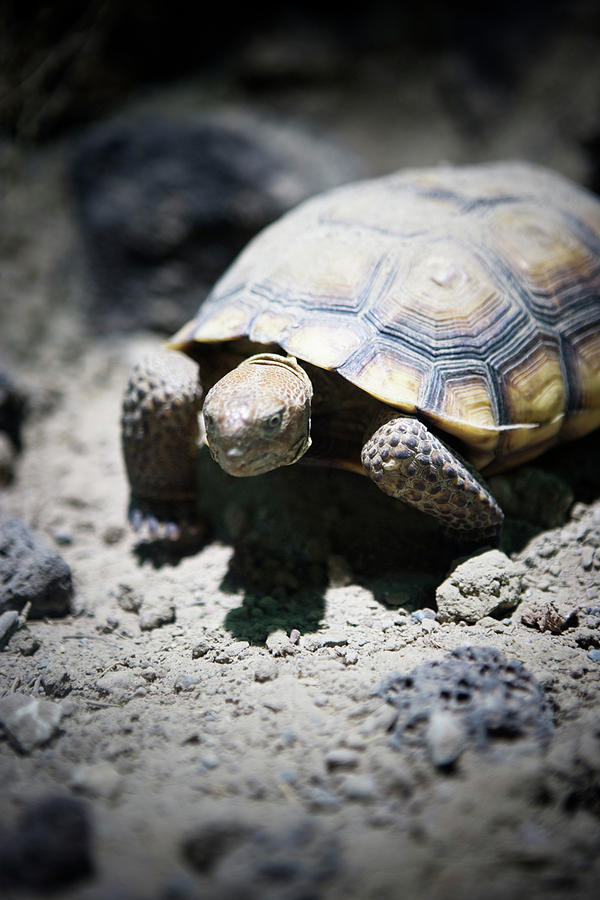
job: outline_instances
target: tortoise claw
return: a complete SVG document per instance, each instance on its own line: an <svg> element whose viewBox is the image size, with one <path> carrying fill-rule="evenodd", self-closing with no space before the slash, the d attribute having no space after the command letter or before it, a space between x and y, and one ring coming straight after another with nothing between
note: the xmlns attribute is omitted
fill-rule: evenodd
<svg viewBox="0 0 600 900"><path fill-rule="evenodd" d="M130 499L128 514L128 520L133 531L144 541L167 541L171 543L197 542L204 531L198 521L194 502L190 500L181 500L171 501L142 498L132 495Z"/></svg>

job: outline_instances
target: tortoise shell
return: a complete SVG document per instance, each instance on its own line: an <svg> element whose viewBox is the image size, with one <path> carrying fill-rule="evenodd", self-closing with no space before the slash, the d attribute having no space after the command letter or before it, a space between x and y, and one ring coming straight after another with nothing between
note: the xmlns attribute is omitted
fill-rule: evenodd
<svg viewBox="0 0 600 900"><path fill-rule="evenodd" d="M416 169L336 188L301 204L255 238L220 279L194 319L172 338L171 346L189 350L190 342L225 342L244 338L259 344L275 344L302 361L336 372L378 400L412 414L459 439L467 455L477 467L493 471L530 459L558 440L577 438L600 425L600 201L590 193L549 170L522 162Z"/></svg>

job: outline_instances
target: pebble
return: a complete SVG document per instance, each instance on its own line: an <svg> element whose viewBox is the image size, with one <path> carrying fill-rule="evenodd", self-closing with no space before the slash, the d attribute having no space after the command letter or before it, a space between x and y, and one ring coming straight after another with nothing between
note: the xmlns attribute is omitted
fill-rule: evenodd
<svg viewBox="0 0 600 900"><path fill-rule="evenodd" d="M270 653L276 657L295 654L298 650L297 641L298 639L294 633L295 640L292 640L293 631L289 636L283 629L278 629L269 635L266 640L266 646Z"/></svg>
<svg viewBox="0 0 600 900"><path fill-rule="evenodd" d="M358 664L357 663L359 659L359 653L354 649L350 649L345 653L344 658L344 664L347 666Z"/></svg>
<svg viewBox="0 0 600 900"><path fill-rule="evenodd" d="M200 759L200 763L204 768L209 769L214 769L219 766L221 761L217 754L212 752L206 752Z"/></svg>
<svg viewBox="0 0 600 900"><path fill-rule="evenodd" d="M342 785L342 791L346 798L350 800L363 801L370 801L376 796L377 792L376 783L372 775L347 774Z"/></svg>
<svg viewBox="0 0 600 900"><path fill-rule="evenodd" d="M122 583L118 585L116 593L118 606L124 611L137 613L141 608L143 600L142 596L130 585L125 583Z"/></svg>
<svg viewBox="0 0 600 900"><path fill-rule="evenodd" d="M25 628L20 630L12 640L11 644L13 648L15 648L24 656L32 656L38 651L41 646L41 642L38 638L34 636Z"/></svg>
<svg viewBox="0 0 600 900"><path fill-rule="evenodd" d="M200 641L192 648L191 655L193 659L204 657L213 648L210 644L205 641Z"/></svg>
<svg viewBox="0 0 600 900"><path fill-rule="evenodd" d="M410 614L410 621L414 622L423 623L424 620L429 619L437 619L437 613L430 608L425 608L420 609L416 610Z"/></svg>
<svg viewBox="0 0 600 900"><path fill-rule="evenodd" d="M102 761L97 763L81 764L75 767L69 778L69 787L73 790L91 797L112 800L116 799L120 791L122 783L122 777L115 767L108 762Z"/></svg>
<svg viewBox="0 0 600 900"><path fill-rule="evenodd" d="M139 616L139 626L142 631L147 631L155 629L174 622L176 617L175 606L168 600L161 598L148 608L143 609Z"/></svg>
<svg viewBox="0 0 600 900"><path fill-rule="evenodd" d="M586 570L590 570L592 568L594 555L594 548L590 546L584 546L581 551L581 563L582 567Z"/></svg>
<svg viewBox="0 0 600 900"><path fill-rule="evenodd" d="M0 721L12 743L22 752L27 754L37 747L45 744L57 733L62 717L61 706L54 702L33 697L29 695L14 693L0 699Z"/></svg>
<svg viewBox="0 0 600 900"><path fill-rule="evenodd" d="M591 649L587 654L588 658L595 662L600 662L600 650L598 649Z"/></svg>
<svg viewBox="0 0 600 900"><path fill-rule="evenodd" d="M270 659L262 659L258 661L254 668L254 680L261 683L271 681L277 678L278 674L278 667L274 660L269 658Z"/></svg>
<svg viewBox="0 0 600 900"><path fill-rule="evenodd" d="M192 690L197 686L200 681L199 675L187 673L189 674L183 674L177 677L174 684L174 688L175 692L187 692Z"/></svg>
<svg viewBox="0 0 600 900"><path fill-rule="evenodd" d="M434 765L438 767L446 767L455 763L466 745L467 736L463 724L452 712L443 710L435 710L430 717L426 732L426 739L429 752Z"/></svg>
<svg viewBox="0 0 600 900"><path fill-rule="evenodd" d="M73 543L73 535L71 529L67 527L61 527L60 529L56 529L52 532L52 536L56 544L60 546L71 546Z"/></svg>
<svg viewBox="0 0 600 900"><path fill-rule="evenodd" d="M231 664L235 659L240 657L250 646L248 641L238 641L228 645L215 656L215 662L221 664Z"/></svg>
<svg viewBox="0 0 600 900"><path fill-rule="evenodd" d="M49 696L60 698L67 696L72 691L71 676L65 666L58 661L50 660L48 665L43 667L43 672L41 676L41 682L45 692Z"/></svg>
<svg viewBox="0 0 600 900"><path fill-rule="evenodd" d="M20 610L28 603L32 604L28 614L30 619L42 618L46 616L65 616L70 610L73 588L71 570L64 560L50 548L49 544L19 520L11 519L0 522L0 612L10 609Z"/></svg>
<svg viewBox="0 0 600 900"><path fill-rule="evenodd" d="M356 751L341 747L328 752L325 756L325 761L326 767L330 770L341 768L354 768L359 764L360 756Z"/></svg>

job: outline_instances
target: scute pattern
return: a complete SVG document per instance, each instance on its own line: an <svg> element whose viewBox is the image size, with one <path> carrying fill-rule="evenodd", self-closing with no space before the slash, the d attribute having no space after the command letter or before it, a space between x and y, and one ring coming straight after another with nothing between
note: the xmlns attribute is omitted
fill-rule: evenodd
<svg viewBox="0 0 600 900"><path fill-rule="evenodd" d="M560 436L576 437L600 425L600 202L589 193L544 168L518 163L414 170L339 188L304 203L254 239L214 289L194 320L171 341L177 347L191 341L220 341L242 337L276 345L314 365L334 370L373 396L404 411L415 412L464 441L467 454L478 467L510 465L536 455Z"/></svg>

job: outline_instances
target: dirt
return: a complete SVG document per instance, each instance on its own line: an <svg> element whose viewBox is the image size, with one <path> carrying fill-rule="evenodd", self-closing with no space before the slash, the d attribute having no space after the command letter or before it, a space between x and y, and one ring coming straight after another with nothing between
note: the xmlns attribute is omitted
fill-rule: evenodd
<svg viewBox="0 0 600 900"><path fill-rule="evenodd" d="M540 461L538 469L566 483L574 496L562 523L550 528L509 517L503 551L523 570L521 589L509 610L465 621L435 619L436 591L449 574L458 553L424 517L410 513L350 473L306 469L273 474L244 485L224 477L203 458L203 539L183 554L138 542L126 525L127 487L120 451L119 407L129 367L159 340L150 333L100 334L87 316L86 283L64 175L69 140L27 152L3 145L2 360L29 396L30 411L13 483L1 493L2 517L18 517L48 539L72 568L75 590L71 615L31 621L13 635L0 657L0 694L25 693L60 704L63 718L49 742L26 753L0 739L0 822L14 836L21 815L52 795L83 798L89 824L91 867L57 889L64 898L312 897L595 898L600 876L600 481L576 477L597 464L597 438ZM364 96L306 95L298 105L364 155L373 173L425 161L524 156L584 180L587 166L575 138L548 116L549 97L571 115L567 89L557 98L549 72L564 48L556 47L532 68L519 101L475 145L464 137L423 74L397 98ZM521 664L542 693L552 727L541 743L511 728L489 728L485 742L455 731L443 717L404 743L394 730L395 708L377 689L386 680L468 645L492 647ZM37 895L39 887L28 878L13 896ZM450 748L451 764L440 764L439 747Z"/></svg>

